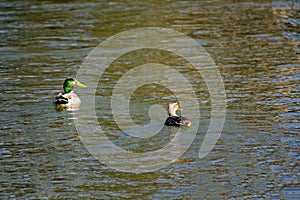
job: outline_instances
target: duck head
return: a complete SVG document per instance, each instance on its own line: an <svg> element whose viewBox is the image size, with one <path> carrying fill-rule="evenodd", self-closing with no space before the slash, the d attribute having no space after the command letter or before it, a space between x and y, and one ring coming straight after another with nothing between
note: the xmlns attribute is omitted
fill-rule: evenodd
<svg viewBox="0 0 300 200"><path fill-rule="evenodd" d="M177 110L182 110L182 109L178 104L177 102L173 103L169 103L168 108L168 110L169 116L173 117L171 116L178 116L176 113Z"/></svg>
<svg viewBox="0 0 300 200"><path fill-rule="evenodd" d="M72 90L74 86L86 87L86 86L75 79L73 78L68 78L64 81L63 88L64 92L66 93L70 93Z"/></svg>

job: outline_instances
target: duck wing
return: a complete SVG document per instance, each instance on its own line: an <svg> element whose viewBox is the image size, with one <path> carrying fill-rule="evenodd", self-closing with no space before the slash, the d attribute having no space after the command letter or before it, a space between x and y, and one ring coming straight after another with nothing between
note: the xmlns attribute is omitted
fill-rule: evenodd
<svg viewBox="0 0 300 200"><path fill-rule="evenodd" d="M166 126L183 126L181 125L186 126L184 125L190 126L191 124L190 120L182 116L170 116L172 117L168 117L165 123Z"/></svg>
<svg viewBox="0 0 300 200"><path fill-rule="evenodd" d="M60 93L60 94L55 97L53 103L56 105L64 104L68 104L69 103L69 99L66 97L64 97L64 95Z"/></svg>
<svg viewBox="0 0 300 200"><path fill-rule="evenodd" d="M189 126L191 126L191 121L188 119L182 116L180 116L180 125Z"/></svg>
<svg viewBox="0 0 300 200"><path fill-rule="evenodd" d="M181 118L178 116L170 116L172 117L168 117L165 122L165 125L168 126L180 126L181 124Z"/></svg>

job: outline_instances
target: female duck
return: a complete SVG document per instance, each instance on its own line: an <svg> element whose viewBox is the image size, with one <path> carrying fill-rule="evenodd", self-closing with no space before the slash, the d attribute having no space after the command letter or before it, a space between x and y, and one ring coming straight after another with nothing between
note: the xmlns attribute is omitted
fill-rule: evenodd
<svg viewBox="0 0 300 200"><path fill-rule="evenodd" d="M74 86L86 87L86 86L75 79L73 78L68 78L64 81L63 88L63 92L59 93L55 98L53 102L55 106L60 107L75 107L79 106L81 102L78 96L72 90Z"/></svg>
<svg viewBox="0 0 300 200"><path fill-rule="evenodd" d="M178 116L176 113L177 110L182 110L178 103L169 103L168 108L169 117L166 119L165 124L167 126L180 126L182 125L187 126L191 126L191 121L188 119L182 116Z"/></svg>

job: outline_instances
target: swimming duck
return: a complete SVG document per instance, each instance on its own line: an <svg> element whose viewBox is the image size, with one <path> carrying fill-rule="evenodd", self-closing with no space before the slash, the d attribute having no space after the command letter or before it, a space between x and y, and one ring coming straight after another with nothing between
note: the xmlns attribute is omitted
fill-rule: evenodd
<svg viewBox="0 0 300 200"><path fill-rule="evenodd" d="M81 102L79 98L74 92L73 90L72 90L74 86L86 87L86 86L75 79L73 78L68 78L64 81L63 88L63 92L59 93L54 99L53 102L55 106L60 107L75 107L79 106Z"/></svg>
<svg viewBox="0 0 300 200"><path fill-rule="evenodd" d="M178 116L176 113L177 110L182 110L182 108L177 104L179 103L169 103L168 108L169 117L166 119L165 124L167 126L180 126L182 125L187 126L191 126L191 121L188 119L182 116Z"/></svg>

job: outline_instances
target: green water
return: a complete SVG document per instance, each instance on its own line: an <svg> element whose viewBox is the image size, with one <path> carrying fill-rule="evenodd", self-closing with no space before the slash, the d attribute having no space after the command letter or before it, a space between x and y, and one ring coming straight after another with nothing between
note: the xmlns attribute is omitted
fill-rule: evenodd
<svg viewBox="0 0 300 200"><path fill-rule="evenodd" d="M2 199L33 199L37 198L62 199L124 199L257 199L279 199L299 195L299 111L300 107L299 86L300 73L299 56L299 3L295 1L185 1L110 1L51 1L0 1L0 106L0 172L0 191ZM107 38L123 31L141 27L166 27L181 32L194 39L206 49L218 66L224 81L227 98L227 115L223 132L214 149L204 158L198 159L199 148L206 132L210 115L210 96L201 77L195 77L193 83L201 86L197 92L200 96L201 126L193 143L186 153L179 160L164 168L153 172L138 174L120 172L101 163L90 154L78 137L72 111L56 111L52 104L53 97L61 90L61 85L66 77L75 76L83 60L94 47ZM107 102L112 89L111 82L104 77L96 95L98 121L110 133L109 138L122 147L133 150L137 144L112 126L113 119ZM148 123L148 102L165 104L173 95L162 87L145 86L134 94L132 100L133 120L138 124ZM105 76L113 81L117 80L130 64L153 59L159 60L169 59L180 70L184 64L175 56L149 50L146 57L141 57L137 54L129 54L115 63L119 70L112 67ZM138 143L138 151L153 150L154 146ZM162 147L165 140L154 140L150 141Z"/></svg>

